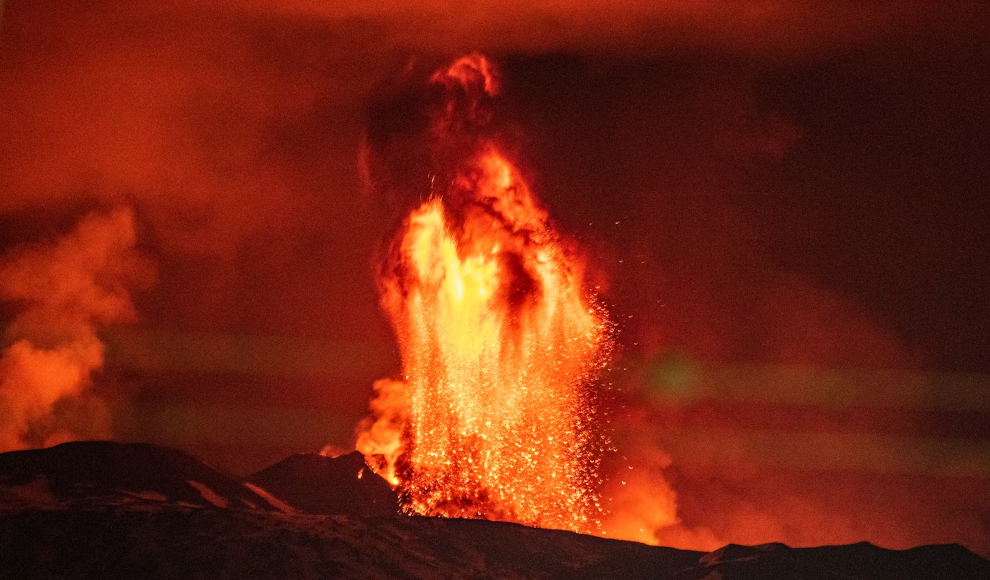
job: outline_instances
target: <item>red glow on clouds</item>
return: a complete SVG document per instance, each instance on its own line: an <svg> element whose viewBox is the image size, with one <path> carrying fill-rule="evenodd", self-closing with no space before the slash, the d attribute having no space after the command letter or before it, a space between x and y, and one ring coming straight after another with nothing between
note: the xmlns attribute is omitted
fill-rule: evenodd
<svg viewBox="0 0 990 580"><path fill-rule="evenodd" d="M373 141L380 100L392 98L401 106L387 121L409 121L391 148L429 122L404 113L422 104L401 87L407 73L425 82L442 63L420 55L479 50L500 55L502 78L488 90L503 157L563 230L579 238L586 260L583 280L602 297L622 332L603 415L618 450L604 459L602 497L627 518L628 533L663 543L783 541L795 545L871 541L889 547L957 541L988 554L987 406L985 229L990 213L977 185L986 182L985 3L848 2L810 7L807 2L634 3L620 10L604 3L486 4L319 2L95 2L7 0L0 19L0 147L1 379L2 437L7 448L104 435L178 445L243 474L295 452L352 445L353 427L365 415L374 380L400 372L401 356L378 304L371 255L388 228L387 203L400 199L402 216L429 196L362 195L363 176L384 187L406 182L402 168L450 151L421 151L396 160L390 175L354 168L363 137ZM52 283L58 303L13 279ZM67 257L69 248L90 248L85 261ZM156 265L157 286L150 278L138 254ZM56 328L46 321L54 313L69 323Z"/></svg>

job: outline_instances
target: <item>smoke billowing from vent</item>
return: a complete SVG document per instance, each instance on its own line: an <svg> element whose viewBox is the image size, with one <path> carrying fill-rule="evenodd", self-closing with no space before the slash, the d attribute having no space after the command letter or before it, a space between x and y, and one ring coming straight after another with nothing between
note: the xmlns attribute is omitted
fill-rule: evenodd
<svg viewBox="0 0 990 580"><path fill-rule="evenodd" d="M109 436L108 418L102 402L91 392L92 375L103 366L104 348L97 334L99 326L135 320L136 313L130 297L130 287L147 283L150 275L148 266L137 254L134 217L130 209L117 209L108 213L92 213L83 218L70 233L54 241L15 247L0 258L0 298L17 311L4 334L4 347L0 361L0 451L45 446L79 438L100 438Z"/></svg>

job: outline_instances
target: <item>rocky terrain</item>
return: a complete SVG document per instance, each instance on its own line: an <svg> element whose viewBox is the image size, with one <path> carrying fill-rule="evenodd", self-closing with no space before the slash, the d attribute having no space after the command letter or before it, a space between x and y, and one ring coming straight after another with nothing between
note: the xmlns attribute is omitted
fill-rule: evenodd
<svg viewBox="0 0 990 580"><path fill-rule="evenodd" d="M387 482L367 467L363 455L355 451L332 459L316 453L294 455L248 477L248 482L267 491L301 511L313 514L336 515L390 515L398 512L398 497Z"/></svg>
<svg viewBox="0 0 990 580"><path fill-rule="evenodd" d="M262 579L357 578L365 579L444 578L747 580L780 579L990 579L990 563L958 545L923 546L903 551L886 550L866 543L798 549L775 543L752 547L729 545L710 553L672 549L498 522L410 517L391 512L391 490L352 454L333 459L315 455L293 456L241 482L177 450L150 445L79 441L43 450L0 453L0 578L47 579L135 579L258 578Z"/></svg>

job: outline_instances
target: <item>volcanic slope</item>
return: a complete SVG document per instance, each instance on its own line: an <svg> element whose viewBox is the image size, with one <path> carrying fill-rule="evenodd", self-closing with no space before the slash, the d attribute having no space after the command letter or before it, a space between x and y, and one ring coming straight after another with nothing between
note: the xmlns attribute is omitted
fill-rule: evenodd
<svg viewBox="0 0 990 580"><path fill-rule="evenodd" d="M315 515L279 509L262 503L257 493L184 453L156 446L86 442L0 455L0 579L133 579L247 578L304 580L309 578L404 579L465 578L739 580L930 579L990 579L990 563L958 545L925 546L903 551L886 550L867 544L794 549L778 543L752 547L729 545L710 553L665 548L499 522L385 515ZM274 472L283 480L312 477L314 467L349 474L361 466L355 457L336 461L299 455ZM349 488L331 487L337 494ZM353 500L342 505L361 506Z"/></svg>
<svg viewBox="0 0 990 580"><path fill-rule="evenodd" d="M286 509L284 505L260 489L254 489L182 451L152 444L103 441L81 441L65 443L40 450L14 451L0 454L0 502L6 506L107 505L161 504L180 507L239 508L267 510Z"/></svg>
<svg viewBox="0 0 990 580"><path fill-rule="evenodd" d="M314 453L293 455L269 467L250 476L247 481L267 491L293 507L310 514L339 515L391 515L399 512L398 497L387 482L368 467L362 454L356 451L333 458Z"/></svg>

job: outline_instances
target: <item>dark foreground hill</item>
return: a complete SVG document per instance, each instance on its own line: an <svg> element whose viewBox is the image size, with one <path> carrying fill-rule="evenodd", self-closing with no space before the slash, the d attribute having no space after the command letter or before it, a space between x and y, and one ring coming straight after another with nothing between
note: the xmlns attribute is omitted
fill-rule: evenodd
<svg viewBox="0 0 990 580"><path fill-rule="evenodd" d="M0 514L0 577L26 579L271 579L300 580L324 578L370 579L515 579L716 580L960 579L985 580L990 577L990 564L957 545L919 547L908 551L889 551L867 544L799 549L778 545L747 547L731 545L710 554L666 548L496 522L395 516L379 518L336 516L289 515L248 510L166 509L140 511L126 508L19 510Z"/></svg>
<svg viewBox="0 0 990 580"><path fill-rule="evenodd" d="M258 488L253 489L236 479L179 450L151 444L102 441L82 441L61 444L47 449L8 452L0 454L0 504L40 506L73 503L89 506L95 505L164 504L194 507L239 508L271 510L285 507Z"/></svg>
<svg viewBox="0 0 990 580"><path fill-rule="evenodd" d="M311 514L338 515L395 515L399 508L397 495L386 481L368 468L363 455L356 451L348 454L333 458L314 453L293 455L269 467L250 476L247 481L269 492L295 508Z"/></svg>
<svg viewBox="0 0 990 580"><path fill-rule="evenodd" d="M243 485L186 454L161 447L90 442L58 446L47 450L0 454L0 579L292 579L343 578L366 579L444 578L726 580L872 580L889 579L990 580L990 563L958 545L925 546L903 551L885 550L869 544L793 549L778 543L752 547L729 545L710 553L671 549L497 522L440 519L394 515L315 515L271 508L280 501L261 502L267 491ZM304 458L275 470L283 484L294 476L311 477L314 466L349 473L360 466L356 459L332 463ZM326 487L321 493L342 493L345 488Z"/></svg>

